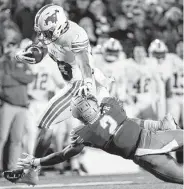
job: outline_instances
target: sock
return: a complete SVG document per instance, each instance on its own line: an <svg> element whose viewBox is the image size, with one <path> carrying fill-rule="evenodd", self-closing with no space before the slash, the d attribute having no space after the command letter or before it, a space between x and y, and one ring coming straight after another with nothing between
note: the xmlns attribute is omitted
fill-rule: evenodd
<svg viewBox="0 0 184 189"><path fill-rule="evenodd" d="M161 127L161 123L162 125L161 121L146 120L144 120L144 128L148 130L156 131L160 129Z"/></svg>

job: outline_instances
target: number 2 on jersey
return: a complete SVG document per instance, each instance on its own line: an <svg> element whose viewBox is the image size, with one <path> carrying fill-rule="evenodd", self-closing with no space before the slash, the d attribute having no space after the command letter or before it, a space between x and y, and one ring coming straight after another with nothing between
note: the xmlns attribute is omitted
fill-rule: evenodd
<svg viewBox="0 0 184 189"><path fill-rule="evenodd" d="M100 122L100 126L101 125L103 129L107 129L108 128L109 129L109 133L112 134L114 134L114 132L118 125L115 119L114 119L109 115L105 115L101 118Z"/></svg>

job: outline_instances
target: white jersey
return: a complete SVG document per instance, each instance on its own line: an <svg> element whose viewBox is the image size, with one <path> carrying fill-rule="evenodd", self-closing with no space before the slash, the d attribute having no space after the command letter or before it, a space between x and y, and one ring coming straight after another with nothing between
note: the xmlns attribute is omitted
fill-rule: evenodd
<svg viewBox="0 0 184 189"><path fill-rule="evenodd" d="M171 113L175 119L176 122L182 125L183 123L183 115L184 117L183 110L183 95L184 91L183 90L184 83L183 76L184 78L183 62L181 58L175 54L170 54L170 53L166 55L167 64L168 64L172 67L171 82L171 89L170 89L172 94L171 99L170 97L167 101L167 112ZM181 124L180 122L181 120Z"/></svg>
<svg viewBox="0 0 184 189"><path fill-rule="evenodd" d="M80 70L76 59L75 58L75 53L77 53L85 49L89 52L89 59L91 56L91 50L88 37L87 34L84 29L75 23L71 21L69 21L69 29L63 34L55 41L47 45L49 56L56 62L57 62L58 67L65 81L69 82L78 80L82 79L81 71ZM90 61L91 63L91 58Z"/></svg>
<svg viewBox="0 0 184 189"><path fill-rule="evenodd" d="M102 54L93 54L94 62L95 67L102 71L102 72L107 78L111 78L114 79L114 82L110 83L109 88L111 95L116 96L114 95L118 96L118 91L119 91L123 88L123 84L124 66L125 59L123 55L124 54L120 55L119 59L113 62L107 62L104 58ZM122 92L121 94L123 95Z"/></svg>
<svg viewBox="0 0 184 189"><path fill-rule="evenodd" d="M160 86L160 94L159 100L157 104L157 109L156 107L158 114L158 119L163 118L167 111L167 107L166 102L167 104L167 98L170 97L171 91L171 82L173 66L171 62L172 62L172 59L169 54L166 54L165 58L161 59L152 58L156 63L157 64L156 67L157 72L158 72L161 79Z"/></svg>
<svg viewBox="0 0 184 189"><path fill-rule="evenodd" d="M180 57L175 54L170 54L170 58L172 66L172 70L171 85L171 89L173 96L183 96L184 92L184 76L183 61Z"/></svg>
<svg viewBox="0 0 184 189"><path fill-rule="evenodd" d="M48 101L48 96L50 91L54 92L57 90L57 86L61 84L61 83L65 83L63 81L63 79L59 71L55 62L54 62L47 54L39 64L34 64L30 65L30 67L35 77L33 81L28 86L28 93L30 97L34 100L41 101Z"/></svg>
<svg viewBox="0 0 184 189"><path fill-rule="evenodd" d="M160 74L161 77L164 82L165 82L169 79L170 79L172 75L172 71L173 67L172 63L173 59L172 61L172 56L169 55L171 54L166 54L165 58L163 59L158 59L154 58L157 64L157 70Z"/></svg>
<svg viewBox="0 0 184 189"><path fill-rule="evenodd" d="M158 96L157 92L158 77L156 77L156 71L154 63L153 64L149 58L146 58L145 60L145 64L138 64L132 59L128 59L127 62L125 70L125 77L127 85L127 95L129 95L133 97L136 102L136 104L140 106L139 109L143 108L143 109L149 105L151 105L157 100Z"/></svg>
<svg viewBox="0 0 184 189"><path fill-rule="evenodd" d="M94 72L92 75L93 83L93 90L95 90L91 92L97 93L99 88L99 94L103 93L100 90L101 85L98 89L96 86L95 79L97 80L95 72L95 68L92 67L92 59L91 50L87 34L84 29L75 23L69 20L69 27L67 31L61 35L58 39L47 45L48 53L52 59L56 62L62 76L66 83L65 87L56 94L49 102L47 106L42 115L38 121L39 128L49 128L51 124L55 124L67 119L72 116L70 109L70 103L73 96L83 84L83 76L79 66L81 63L79 59L78 53L83 51L87 51L87 59L89 59L89 63L91 67ZM102 95L97 96L99 103L103 96L106 91Z"/></svg>

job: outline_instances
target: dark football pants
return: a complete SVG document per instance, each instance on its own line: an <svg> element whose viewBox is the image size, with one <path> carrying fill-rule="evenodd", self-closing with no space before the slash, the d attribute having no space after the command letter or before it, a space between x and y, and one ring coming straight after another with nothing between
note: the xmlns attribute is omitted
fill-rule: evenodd
<svg viewBox="0 0 184 189"><path fill-rule="evenodd" d="M156 154L137 156L134 157L134 162L163 181L182 184L183 182L183 165L177 163L177 162L170 154L166 153L161 153L163 154ZM178 145L178 150L183 150L183 137L184 131L182 130L174 130L162 131L158 131L154 133L146 130L143 130L138 148L149 149L161 149L175 139Z"/></svg>

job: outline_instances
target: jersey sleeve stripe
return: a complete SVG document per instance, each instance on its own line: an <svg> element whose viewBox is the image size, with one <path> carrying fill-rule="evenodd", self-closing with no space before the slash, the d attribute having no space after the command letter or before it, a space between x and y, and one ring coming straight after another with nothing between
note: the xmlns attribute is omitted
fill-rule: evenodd
<svg viewBox="0 0 184 189"><path fill-rule="evenodd" d="M87 40L79 42L72 42L72 44L82 44L86 42L89 42L88 38Z"/></svg>
<svg viewBox="0 0 184 189"><path fill-rule="evenodd" d="M85 44L87 45L79 46L74 47L76 48L72 47L72 50L77 51L87 48L89 44Z"/></svg>
<svg viewBox="0 0 184 189"><path fill-rule="evenodd" d="M87 46L88 46L89 42L87 39L86 41L79 43L72 43L72 48L79 48L82 47L80 48Z"/></svg>

